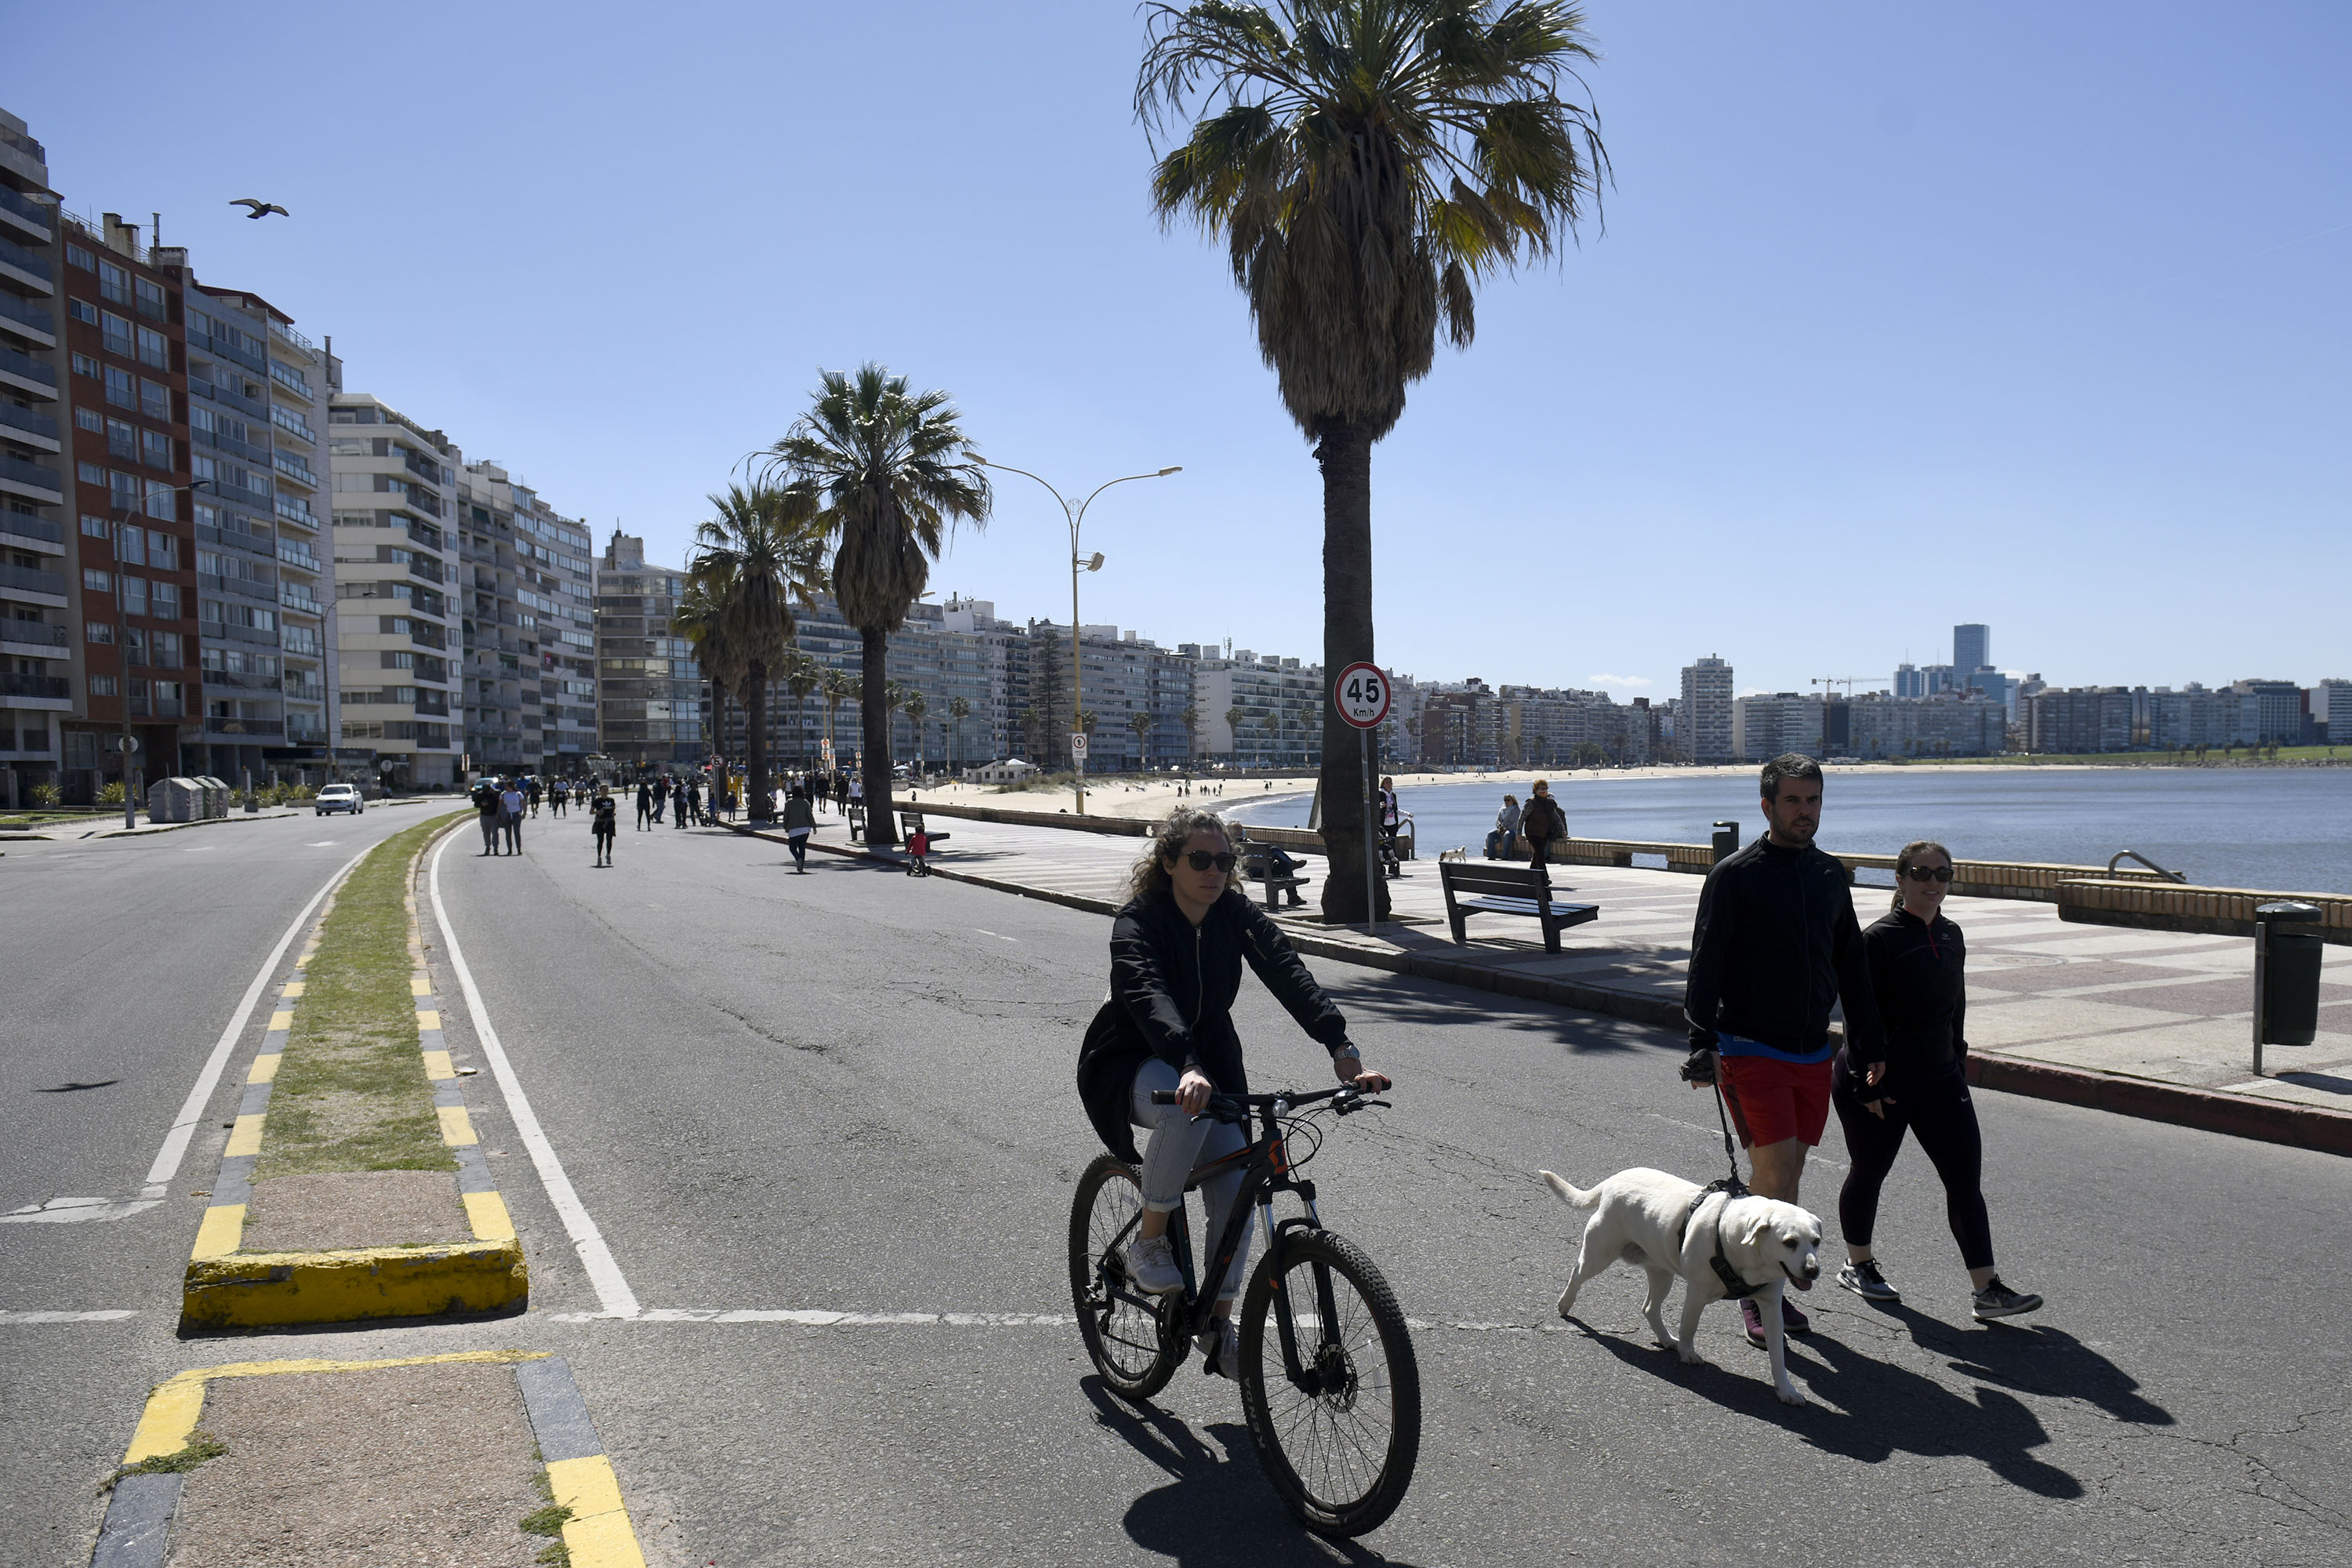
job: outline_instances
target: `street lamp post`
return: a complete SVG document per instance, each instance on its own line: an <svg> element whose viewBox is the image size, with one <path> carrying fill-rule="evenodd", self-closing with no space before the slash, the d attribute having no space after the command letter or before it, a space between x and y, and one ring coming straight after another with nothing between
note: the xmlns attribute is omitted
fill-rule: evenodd
<svg viewBox="0 0 2352 1568"><path fill-rule="evenodd" d="M1166 477L1181 472L1181 466L1171 466L1153 472L1125 476L1102 483L1082 500L1074 501L1038 475L1009 466L975 458L970 459L980 466L1030 477L1048 490L1064 509L1070 532L1073 614L1072 637L1073 685L1072 695L1072 730L1078 728L1081 707L1081 638L1078 601L1080 571L1098 571L1105 562L1098 551L1089 559L1078 554L1080 531L1085 512L1095 498L1115 484L1139 479ZM1085 815L1084 758L1073 748L1075 812Z"/></svg>

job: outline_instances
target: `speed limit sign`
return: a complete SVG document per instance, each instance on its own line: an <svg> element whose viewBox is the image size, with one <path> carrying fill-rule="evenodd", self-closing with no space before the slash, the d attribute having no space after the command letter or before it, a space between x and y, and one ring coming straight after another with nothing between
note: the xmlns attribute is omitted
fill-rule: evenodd
<svg viewBox="0 0 2352 1568"><path fill-rule="evenodd" d="M1334 690L1334 701L1343 721L1363 731L1377 728L1385 719L1391 704L1391 689L1387 676L1373 664L1360 662L1346 667L1339 673Z"/></svg>

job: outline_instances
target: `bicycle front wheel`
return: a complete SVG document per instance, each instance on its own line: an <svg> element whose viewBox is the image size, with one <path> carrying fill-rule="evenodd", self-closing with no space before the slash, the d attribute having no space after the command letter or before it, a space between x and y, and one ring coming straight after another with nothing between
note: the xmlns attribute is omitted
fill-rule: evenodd
<svg viewBox="0 0 2352 1568"><path fill-rule="evenodd" d="M1270 1480L1307 1528L1324 1535L1354 1536L1384 1523L1402 1499L1417 1459L1421 1406L1417 1363L1403 1315L1376 1266L1353 1244L1329 1232L1295 1232L1255 1271L1239 1329L1242 1394L1248 1426Z"/></svg>
<svg viewBox="0 0 2352 1568"><path fill-rule="evenodd" d="M1089 1356L1108 1386L1129 1401L1144 1401L1165 1385L1181 1363L1184 1341L1170 1328L1166 1305L1140 1293L1127 1274L1124 1251L1142 1215L1142 1197L1136 1172L1124 1162L1107 1152L1092 1163L1079 1179L1069 1225L1069 1278L1080 1331Z"/></svg>

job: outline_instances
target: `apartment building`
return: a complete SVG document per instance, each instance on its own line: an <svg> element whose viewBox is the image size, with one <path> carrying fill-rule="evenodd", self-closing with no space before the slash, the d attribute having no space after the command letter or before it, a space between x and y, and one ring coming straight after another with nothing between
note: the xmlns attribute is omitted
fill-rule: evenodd
<svg viewBox="0 0 2352 1568"><path fill-rule="evenodd" d="M463 651L448 597L457 572L457 548L452 533L461 453L440 430L426 428L371 395L332 392L328 413L335 592L334 640L341 749L373 752L373 766L383 779L401 788L443 788L460 783L461 752L453 741L452 685Z"/></svg>
<svg viewBox="0 0 2352 1568"><path fill-rule="evenodd" d="M1677 747L1684 760L1697 765L1723 764L1738 760L1739 752L1734 738L1734 670L1728 663L1711 654L1681 670L1681 704L1677 713Z"/></svg>
<svg viewBox="0 0 2352 1568"><path fill-rule="evenodd" d="M462 700L465 761L473 771L499 773L537 773L567 757L577 763L595 750L593 586L586 524L564 517L494 460L463 465L458 479L460 575L456 596L461 607L464 649Z"/></svg>
<svg viewBox="0 0 2352 1568"><path fill-rule="evenodd" d="M60 783L61 722L78 711L83 690L69 582L67 430L61 393L67 379L56 304L61 226L55 196L48 187L46 152L21 119L0 110L0 808L28 805L32 788Z"/></svg>
<svg viewBox="0 0 2352 1568"><path fill-rule="evenodd" d="M2046 754L2072 754L2127 750L2146 738L2140 695L2120 686L2042 689L2026 700L2026 740L2029 752Z"/></svg>
<svg viewBox="0 0 2352 1568"><path fill-rule="evenodd" d="M2007 751L2007 709L2003 700L1973 691L1954 691L1937 696L1906 699L1880 692L1862 695L1831 705L1832 715L1843 720L1843 734L1837 734L1833 718L1830 751L1866 760L1903 757L1998 755Z"/></svg>
<svg viewBox="0 0 2352 1568"><path fill-rule="evenodd" d="M334 592L329 527L328 397L339 373L328 353L293 329L292 318L251 292L201 287L191 280L186 291L185 319L193 510L200 599L203 772L236 783L247 773L322 783L332 773L335 708L331 609Z"/></svg>
<svg viewBox="0 0 2352 1568"><path fill-rule="evenodd" d="M1194 668L1192 698L1202 752L1234 766L1254 768L1319 768L1326 694L1321 664L1237 648L1225 657L1201 658Z"/></svg>
<svg viewBox="0 0 2352 1568"><path fill-rule="evenodd" d="M1488 708L1494 716L1492 749L1499 765L1534 767L1647 763L1656 746L1655 725L1646 699L1620 706L1604 691L1504 685Z"/></svg>
<svg viewBox="0 0 2352 1568"><path fill-rule="evenodd" d="M595 570L596 702L599 714L599 749L628 773L698 763L705 754L702 683L690 642L673 629L677 605L687 586L683 572L646 563L643 540L615 529Z"/></svg>
<svg viewBox="0 0 2352 1568"><path fill-rule="evenodd" d="M1824 698L1819 695L1783 692L1769 694L1758 693L1738 698L1734 702L1732 748L1738 761L1759 763L1791 752L1817 758L1823 754L1827 733Z"/></svg>
<svg viewBox="0 0 2352 1568"><path fill-rule="evenodd" d="M152 780L189 772L204 763L198 618L224 614L219 595L199 592L193 528L184 312L188 275L184 250L142 246L140 228L111 213L94 220L66 214L62 225L62 269L75 527L69 589L83 701L61 735L68 799L81 799L126 774L119 740L126 729L137 744L127 769L136 795ZM262 607L254 618L274 643L274 608Z"/></svg>
<svg viewBox="0 0 2352 1568"><path fill-rule="evenodd" d="M553 608L525 604L537 616L540 635L543 759L549 769L576 774L599 747L592 535L584 521L562 517L528 490L532 504L517 513L519 568L530 574L517 585L534 593Z"/></svg>

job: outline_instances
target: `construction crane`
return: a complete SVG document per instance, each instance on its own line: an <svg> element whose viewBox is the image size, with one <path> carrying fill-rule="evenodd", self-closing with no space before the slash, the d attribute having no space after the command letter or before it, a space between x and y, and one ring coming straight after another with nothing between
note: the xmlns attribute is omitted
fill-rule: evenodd
<svg viewBox="0 0 2352 1568"><path fill-rule="evenodd" d="M1809 681L1810 685L1826 688L1835 686L1844 686L1846 697L1851 700L1853 686L1881 679L1877 677L1849 678L1845 677L1828 677L1824 678L1813 678Z"/></svg>

